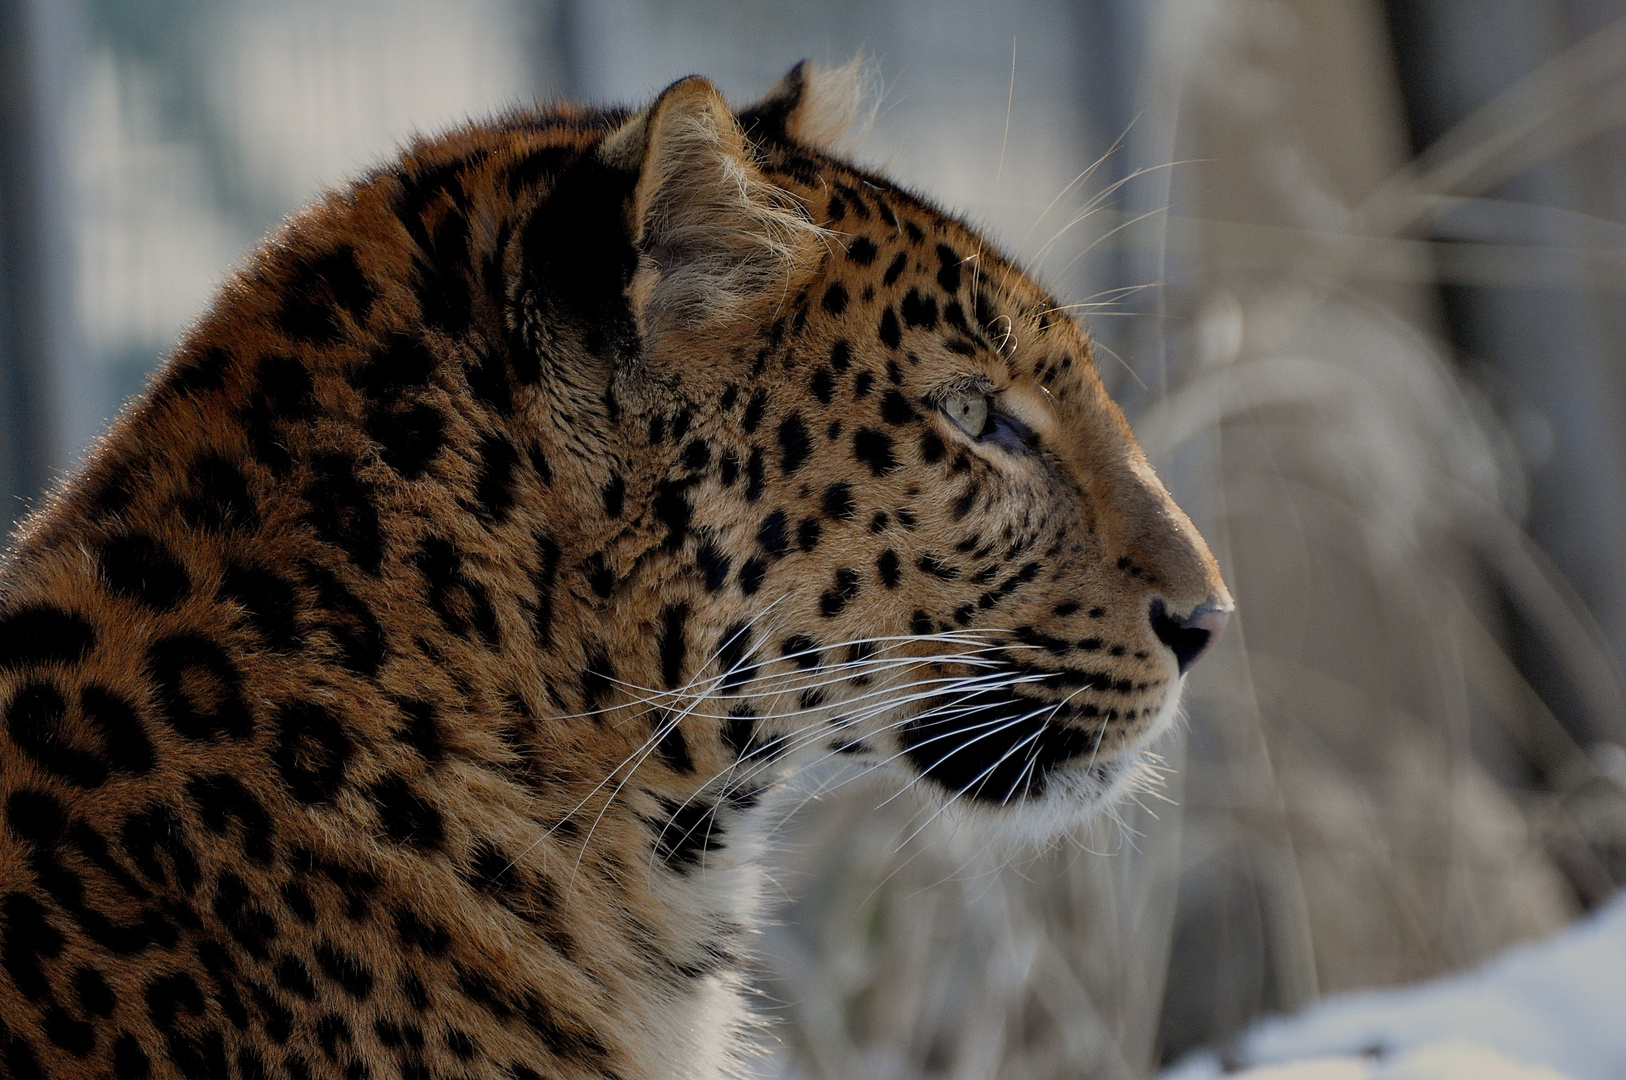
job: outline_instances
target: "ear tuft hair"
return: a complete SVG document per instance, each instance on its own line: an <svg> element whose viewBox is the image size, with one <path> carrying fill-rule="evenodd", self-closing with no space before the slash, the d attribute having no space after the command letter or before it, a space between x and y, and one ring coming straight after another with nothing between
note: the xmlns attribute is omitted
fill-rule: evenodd
<svg viewBox="0 0 1626 1080"><path fill-rule="evenodd" d="M764 141L792 142L822 150L834 150L849 138L860 138L869 129L879 105L878 72L875 64L861 53L838 67L819 65L807 60L799 61L761 100L740 112L740 124L752 138Z"/></svg>
<svg viewBox="0 0 1626 1080"><path fill-rule="evenodd" d="M629 293L648 344L670 330L725 320L766 295L785 292L796 272L817 262L825 235L794 196L765 178L751 160L739 125L711 82L695 75L671 85L649 109L606 138L600 152L610 164L638 169L639 176L631 208L633 237L641 258Z"/></svg>

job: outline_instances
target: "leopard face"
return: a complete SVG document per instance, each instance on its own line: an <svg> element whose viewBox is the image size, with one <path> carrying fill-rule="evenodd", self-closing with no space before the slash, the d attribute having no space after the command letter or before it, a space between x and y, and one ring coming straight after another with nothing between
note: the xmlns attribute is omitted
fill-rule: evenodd
<svg viewBox="0 0 1626 1080"><path fill-rule="evenodd" d="M453 1075L511 1080L723 1076L748 1024L738 993L754 904L752 813L787 774L837 755L1032 839L1088 816L1135 778L1139 752L1173 714L1183 672L1222 627L1231 602L1208 549L1153 474L1095 375L1088 336L1059 305L959 221L819 147L840 95L800 66L766 100L736 116L703 79L682 80L641 113L557 107L427 139L290 222L231 283L143 396L19 535L0 584L0 1044L8 1075L143 1077Z"/></svg>
<svg viewBox="0 0 1626 1080"><path fill-rule="evenodd" d="M1157 479L1097 377L1088 336L1057 302L966 227L913 196L785 136L789 106L769 104L743 116L767 178L816 224L821 252L721 334L653 341L648 364L617 383L618 396L635 405L644 445L630 448L655 528L612 561L645 573L624 640L648 639L655 652L641 668L661 675L639 689L639 708L653 711L658 738L718 743L741 758L714 764L724 792L758 787L789 752L798 760L836 755L885 768L1024 837L1042 837L1096 812L1138 775L1140 751L1172 718L1183 673L1224 625L1231 601L1206 545ZM675 415L666 387L650 392L653 371L682 369Z"/></svg>

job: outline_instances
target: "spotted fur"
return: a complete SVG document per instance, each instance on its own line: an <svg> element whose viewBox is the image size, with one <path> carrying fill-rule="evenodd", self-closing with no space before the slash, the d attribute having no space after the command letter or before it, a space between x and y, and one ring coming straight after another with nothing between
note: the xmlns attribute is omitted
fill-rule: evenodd
<svg viewBox="0 0 1626 1080"><path fill-rule="evenodd" d="M744 1024L736 975L753 911L752 809L795 767L840 752L998 825L1041 836L1085 816L1129 781L1144 743L1172 713L1196 612L1230 606L1212 557L1151 472L1093 371L1089 338L1057 304L960 222L821 147L831 81L801 66L760 105L732 114L704 79L678 82L642 113L557 107L429 139L294 219L254 256L76 476L23 526L0 587L0 1074L11 1077L641 1078L722 1074ZM1003 418L998 439L960 430L941 408L955 392L985 395Z"/></svg>

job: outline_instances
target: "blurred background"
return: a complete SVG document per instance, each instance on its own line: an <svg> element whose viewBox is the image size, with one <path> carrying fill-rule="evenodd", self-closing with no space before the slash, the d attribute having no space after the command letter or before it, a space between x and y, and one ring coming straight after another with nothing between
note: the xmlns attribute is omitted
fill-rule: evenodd
<svg viewBox="0 0 1626 1080"><path fill-rule="evenodd" d="M817 777L776 831L776 919L761 940L760 1002L776 1047L760 1071L788 1078L1136 1077L1330 993L1426 980L1561 928L1626 883L1626 309L1626 0L1034 0L1029 3L711 0L0 0L0 525L8 526L63 478L250 248L284 216L419 132L557 96L641 102L677 76L699 71L744 104L801 57L841 63L861 49L878 63L880 109L852 153L978 223L1082 314L1100 343L1100 370L1165 479L1215 547L1240 608L1233 629L1189 679L1185 726L1163 746L1164 783L1077 841L1033 861L991 867L950 830L851 777Z"/></svg>

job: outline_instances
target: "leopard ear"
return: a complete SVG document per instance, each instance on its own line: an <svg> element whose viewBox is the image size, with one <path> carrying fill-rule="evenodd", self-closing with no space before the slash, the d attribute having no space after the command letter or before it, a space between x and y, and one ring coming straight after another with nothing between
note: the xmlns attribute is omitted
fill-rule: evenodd
<svg viewBox="0 0 1626 1080"><path fill-rule="evenodd" d="M648 110L606 138L600 152L609 164L639 173L630 208L630 225L640 262L628 292L647 347L672 331L728 320L769 295L784 295L796 274L818 260L823 234L793 195L766 179L751 159L741 129L713 85L702 77L689 77L670 86Z"/></svg>
<svg viewBox="0 0 1626 1080"><path fill-rule="evenodd" d="M856 127L860 135L873 119L878 96L871 88L877 80L873 64L861 53L839 67L819 65L807 60L800 61L758 102L739 112L740 123L750 137L761 141L792 142L822 150L834 150Z"/></svg>

